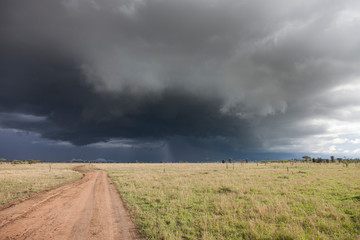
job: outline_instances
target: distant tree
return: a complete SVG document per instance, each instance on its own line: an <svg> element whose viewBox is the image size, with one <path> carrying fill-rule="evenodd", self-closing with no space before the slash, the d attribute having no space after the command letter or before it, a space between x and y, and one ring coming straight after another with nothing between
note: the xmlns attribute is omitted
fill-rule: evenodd
<svg viewBox="0 0 360 240"><path fill-rule="evenodd" d="M333 164L335 161L335 160L334 156L331 156L330 159Z"/></svg>
<svg viewBox="0 0 360 240"><path fill-rule="evenodd" d="M223 160L222 159L222 163L225 163L227 161Z"/></svg>
<svg viewBox="0 0 360 240"><path fill-rule="evenodd" d="M230 158L228 159L229 163L232 163L232 158Z"/></svg>
<svg viewBox="0 0 360 240"><path fill-rule="evenodd" d="M29 160L25 160L24 163L33 164L40 162L40 160L27 159Z"/></svg>
<svg viewBox="0 0 360 240"><path fill-rule="evenodd" d="M249 162L248 158L246 158L245 161L247 164Z"/></svg>
<svg viewBox="0 0 360 240"><path fill-rule="evenodd" d="M5 162L7 160L4 158L0 158L0 163Z"/></svg>
<svg viewBox="0 0 360 240"><path fill-rule="evenodd" d="M12 160L11 163L14 164L23 164L24 162L20 160Z"/></svg>
<svg viewBox="0 0 360 240"><path fill-rule="evenodd" d="M304 161L309 162L311 161L311 157L306 155L302 157L304 160Z"/></svg>

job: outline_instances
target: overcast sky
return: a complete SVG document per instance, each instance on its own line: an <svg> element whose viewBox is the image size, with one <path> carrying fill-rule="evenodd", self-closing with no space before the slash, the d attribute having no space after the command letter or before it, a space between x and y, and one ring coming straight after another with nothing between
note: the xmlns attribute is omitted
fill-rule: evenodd
<svg viewBox="0 0 360 240"><path fill-rule="evenodd" d="M360 2L356 0L316 0L311 1L295 0L88 0L2 0L0 4L0 155L10 159L39 158L43 160L70 160L74 158L92 159L101 158L119 161L155 161L202 160L206 158L217 160L225 157L263 159L267 157L301 157L304 152L312 156L328 155L359 157L360 151Z"/></svg>

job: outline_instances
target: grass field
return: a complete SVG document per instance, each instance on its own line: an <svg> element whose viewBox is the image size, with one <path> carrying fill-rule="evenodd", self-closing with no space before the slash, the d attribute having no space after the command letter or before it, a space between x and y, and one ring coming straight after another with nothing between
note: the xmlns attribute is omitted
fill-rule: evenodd
<svg viewBox="0 0 360 240"><path fill-rule="evenodd" d="M358 239L360 234L360 164L350 164L348 168L340 164L316 164L304 163L290 164L272 163L267 165L254 163L229 165L228 170L225 164L96 164L97 167L107 170L114 181L126 204L134 217L142 235L147 239Z"/></svg>
<svg viewBox="0 0 360 240"><path fill-rule="evenodd" d="M74 167L80 164L60 163L52 163L50 166L48 163L26 164L17 164L15 165L4 163L0 165L0 205L5 204L15 199L27 196L29 194L67 182L82 176L80 173L70 170Z"/></svg>

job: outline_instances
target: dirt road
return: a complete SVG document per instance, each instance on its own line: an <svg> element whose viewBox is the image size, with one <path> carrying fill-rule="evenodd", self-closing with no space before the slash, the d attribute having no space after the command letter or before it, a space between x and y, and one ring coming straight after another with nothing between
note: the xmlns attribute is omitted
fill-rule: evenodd
<svg viewBox="0 0 360 240"><path fill-rule="evenodd" d="M128 214L115 188L105 172L98 170L84 173L84 177L81 179L49 191L45 191L27 200L7 208L0 210L0 239L45 239L60 239L58 240L71 239L77 240L86 239L120 239L124 240L133 239L140 239L137 234L135 227Z"/></svg>

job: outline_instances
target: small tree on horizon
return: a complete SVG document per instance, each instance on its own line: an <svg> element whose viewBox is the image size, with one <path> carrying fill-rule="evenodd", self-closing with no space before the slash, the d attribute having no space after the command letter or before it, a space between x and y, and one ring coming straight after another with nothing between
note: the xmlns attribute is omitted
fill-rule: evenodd
<svg viewBox="0 0 360 240"><path fill-rule="evenodd" d="M11 164L24 164L24 162L20 160L13 160L12 159Z"/></svg>

